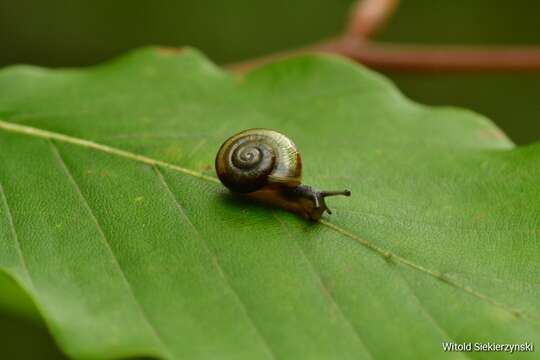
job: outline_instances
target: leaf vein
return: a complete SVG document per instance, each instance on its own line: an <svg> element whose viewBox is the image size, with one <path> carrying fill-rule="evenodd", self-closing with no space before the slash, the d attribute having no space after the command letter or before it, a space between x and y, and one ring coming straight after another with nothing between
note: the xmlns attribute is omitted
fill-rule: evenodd
<svg viewBox="0 0 540 360"><path fill-rule="evenodd" d="M445 330L440 322L437 320L420 299L415 290L411 287L409 283L398 270L398 275L409 292L418 304L420 308L432 324L434 328L438 329L441 334L454 342L453 337L449 335L448 331ZM459 353L459 356L465 358L471 358L471 356L466 352L462 353Z"/></svg>
<svg viewBox="0 0 540 360"><path fill-rule="evenodd" d="M210 256L214 265L225 284L230 290L237 300L247 319L258 336L271 358L276 360L276 357L266 340L261 331L258 327L247 309L247 307L231 284L216 255L210 248L207 242L190 218L172 191L172 190L161 172L157 166L152 166L156 174L174 203L181 215L197 235L206 251Z"/></svg>
<svg viewBox="0 0 540 360"><path fill-rule="evenodd" d="M12 123L0 120L0 129L15 133L63 142L107 153L153 166L159 166L166 168L188 175L215 183L220 183L216 177L209 176L197 171L120 149L83 139L19 124ZM356 241L362 245L389 260L392 259L399 263L440 280L492 305L505 310L520 318L526 319L531 318L539 320L540 316L528 313L521 310L512 308L474 289L455 280L440 272L429 269L412 261L380 247L370 242L355 235L340 227L325 220L320 220L319 222L339 233Z"/></svg>
<svg viewBox="0 0 540 360"><path fill-rule="evenodd" d="M16 230L11 209L6 197L2 183L0 181L0 195L4 204L5 204L8 222L10 226L13 237L15 241L15 246L17 254L21 262L21 265L29 283L30 287L36 291L36 289L31 276L21 245L19 237Z"/></svg>
<svg viewBox="0 0 540 360"><path fill-rule="evenodd" d="M83 205L87 210L98 231L103 242L107 250L111 255L114 264L118 269L123 282L125 283L127 290L137 307L142 317L145 321L154 335L156 339L168 357L174 358L168 347L157 329L151 321L143 306L138 299L120 263L117 258L107 237L98 220L85 197L84 196L80 187L76 181L53 141L49 141L52 151L59 164L69 181L74 187L77 194Z"/></svg>
<svg viewBox="0 0 540 360"><path fill-rule="evenodd" d="M479 299L494 306L507 311L517 317L529 320L532 319L539 320L540 318L534 314L526 313L519 309L513 308L483 293L476 290L469 286L465 285L443 273L425 267L410 260L378 246L336 225L322 219L318 222L343 235L352 239L369 249L377 253L387 260L403 265L431 276Z"/></svg>
<svg viewBox="0 0 540 360"><path fill-rule="evenodd" d="M295 241L293 241L299 249L302 255L307 262L317 280L321 286L322 290L328 297L334 305L337 310L344 321L347 325L352 331L360 342L365 350L370 359L375 359L369 348L356 328L351 322L345 315L340 305L337 300L331 292L328 287L324 280L312 261L307 255L303 247ZM290 234L287 230L287 225L274 214L276 213L272 213L273 217L276 219L280 226L284 231L287 237L291 238Z"/></svg>

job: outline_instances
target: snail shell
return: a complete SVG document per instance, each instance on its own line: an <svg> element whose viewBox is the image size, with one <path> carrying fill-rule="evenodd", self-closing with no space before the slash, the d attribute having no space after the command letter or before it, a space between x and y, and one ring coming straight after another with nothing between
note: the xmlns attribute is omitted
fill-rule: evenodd
<svg viewBox="0 0 540 360"><path fill-rule="evenodd" d="M217 174L222 183L233 192L242 193L248 193L256 191L271 183L278 183L293 187L301 184L301 173L302 167L300 155L294 143L286 136L276 131L267 129L249 129L236 134L225 141L219 150L216 159L216 168Z"/></svg>
<svg viewBox="0 0 540 360"><path fill-rule="evenodd" d="M301 184L302 166L300 155L294 143L286 136L276 131L267 129L249 129L232 136L223 143L218 152L215 163L217 175L223 184L234 193L242 194L255 200L274 205L299 214L309 219L318 220L325 211L331 213L325 202L325 197L339 195L350 196L350 191L320 191L309 186Z"/></svg>

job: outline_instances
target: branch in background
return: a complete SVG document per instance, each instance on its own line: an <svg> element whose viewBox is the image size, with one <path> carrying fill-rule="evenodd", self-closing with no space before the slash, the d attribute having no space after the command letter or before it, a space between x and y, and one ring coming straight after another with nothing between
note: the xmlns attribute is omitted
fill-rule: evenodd
<svg viewBox="0 0 540 360"><path fill-rule="evenodd" d="M274 60L304 53L321 52L342 55L375 69L392 71L439 72L462 71L540 71L540 47L508 47L490 48L462 46L458 47L384 44L375 42L369 40L386 22L398 5L399 0L360 0L353 10L345 34L340 37L318 44L290 52L279 53L258 59L226 66L230 71L242 73Z"/></svg>
<svg viewBox="0 0 540 360"><path fill-rule="evenodd" d="M453 71L467 72L498 71L540 71L540 47L514 47L494 48L431 46L386 44L378 43L360 43L355 39L342 39L336 42L330 43L317 49L318 51L339 54L345 56L365 65L376 69L394 71L434 72Z"/></svg>
<svg viewBox="0 0 540 360"><path fill-rule="evenodd" d="M347 36L358 39L368 39L374 35L380 28L382 28L398 6L399 0L364 0L359 2L353 7L347 27L346 32Z"/></svg>

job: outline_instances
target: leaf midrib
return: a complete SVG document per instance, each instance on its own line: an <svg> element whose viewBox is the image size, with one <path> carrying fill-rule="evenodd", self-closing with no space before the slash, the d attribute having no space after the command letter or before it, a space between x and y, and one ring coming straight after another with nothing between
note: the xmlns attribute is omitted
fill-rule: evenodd
<svg viewBox="0 0 540 360"><path fill-rule="evenodd" d="M427 268L395 253L372 243L343 228L321 218L319 223L337 232L343 236L348 237L381 256L389 262L398 263L425 274L456 288L490 305L503 309L518 319L529 320L540 320L540 316L507 305L477 290L456 280L441 272ZM79 146L110 154L156 167L162 167L197 178L216 183L220 183L218 179L194 170L142 155L88 140L50 131L24 125L12 123L0 120L0 129L6 131L50 140L54 140Z"/></svg>

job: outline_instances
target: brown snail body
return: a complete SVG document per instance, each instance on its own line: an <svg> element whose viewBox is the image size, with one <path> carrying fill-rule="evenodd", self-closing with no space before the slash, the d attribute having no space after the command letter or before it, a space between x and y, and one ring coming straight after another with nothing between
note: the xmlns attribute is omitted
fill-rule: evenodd
<svg viewBox="0 0 540 360"><path fill-rule="evenodd" d="M274 205L299 214L309 219L318 220L325 211L331 213L325 202L325 197L329 196L340 195L350 196L350 191L320 191L308 186L301 184L302 168L302 163L300 155L294 143L286 136L276 131L267 129L249 129L232 136L223 143L218 152L215 165L217 174L221 182L234 193L240 194L268 204Z"/></svg>

